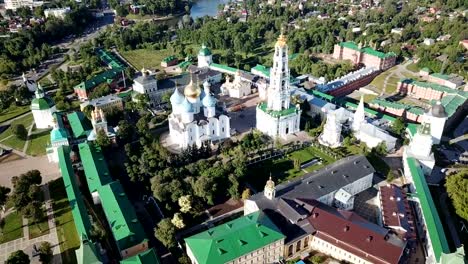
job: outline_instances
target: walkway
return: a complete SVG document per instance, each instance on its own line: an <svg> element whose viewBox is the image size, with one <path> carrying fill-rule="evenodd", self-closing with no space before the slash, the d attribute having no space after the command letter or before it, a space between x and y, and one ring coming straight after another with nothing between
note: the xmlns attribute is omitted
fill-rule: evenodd
<svg viewBox="0 0 468 264"><path fill-rule="evenodd" d="M52 201L50 198L50 194L48 184L42 185L42 188L44 193L45 207L47 214L49 229L49 234L44 235L33 239L29 239L29 232L28 223L27 219L23 218L23 238L17 239L0 245L0 263L5 262L10 254L18 250L22 250L29 255L32 263L40 263L38 257L32 257L33 250L33 246L39 247L40 243L44 241L48 241L52 246L54 257L52 261L53 264L61 264L62 262L60 251L59 241L57 235L52 205Z"/></svg>

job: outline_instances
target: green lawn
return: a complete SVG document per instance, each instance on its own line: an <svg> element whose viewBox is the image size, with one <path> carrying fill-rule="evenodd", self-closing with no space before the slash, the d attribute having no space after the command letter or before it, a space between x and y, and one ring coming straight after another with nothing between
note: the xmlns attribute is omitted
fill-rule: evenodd
<svg viewBox="0 0 468 264"><path fill-rule="evenodd" d="M80 241L77 233L68 199L66 193L64 186L63 179L60 178L50 183L49 185L51 196L53 200L53 206L55 219L57 227L57 233L62 254L63 263L76 263L76 258L74 250L80 247Z"/></svg>
<svg viewBox="0 0 468 264"><path fill-rule="evenodd" d="M23 225L22 218L21 214L20 214L16 212L13 212L8 215L4 218L5 226L4 224L2 235L0 235L0 244L20 238L23 236Z"/></svg>
<svg viewBox="0 0 468 264"><path fill-rule="evenodd" d="M50 142L50 130L46 129L48 130L42 130L36 131L31 135L30 136L30 140L28 148L25 152L29 155L36 156L46 155L46 147Z"/></svg>
<svg viewBox="0 0 468 264"><path fill-rule="evenodd" d="M143 16L139 14L129 14L125 17L128 19L139 20L148 19L152 19L157 17L158 16L147 15L143 15Z"/></svg>
<svg viewBox="0 0 468 264"><path fill-rule="evenodd" d="M0 113L0 123L8 120L23 114L31 110L29 105L23 106L17 106L13 104L12 106L5 110Z"/></svg>
<svg viewBox="0 0 468 264"><path fill-rule="evenodd" d="M47 218L45 210L44 209L44 213L45 217L38 222L33 224L31 220L30 219L28 223L29 229L29 238L31 239L42 236L49 233L49 227Z"/></svg>
<svg viewBox="0 0 468 264"><path fill-rule="evenodd" d="M15 149L22 151L25 143L25 140L20 139L15 136L12 131L11 127L16 124L23 124L27 130L30 125L31 125L33 121L33 117L31 113L27 115L14 121L7 130L6 130L1 134L0 135L0 139L1 143Z"/></svg>
<svg viewBox="0 0 468 264"><path fill-rule="evenodd" d="M140 49L128 51L120 51L120 54L127 60L135 67L139 70L143 68L149 68L164 69L160 65L161 61L165 58L171 55L175 55L171 51L166 49L162 50Z"/></svg>
<svg viewBox="0 0 468 264"><path fill-rule="evenodd" d="M409 71L417 73L418 71L419 73L419 68L416 63L412 63L410 64L406 67Z"/></svg>

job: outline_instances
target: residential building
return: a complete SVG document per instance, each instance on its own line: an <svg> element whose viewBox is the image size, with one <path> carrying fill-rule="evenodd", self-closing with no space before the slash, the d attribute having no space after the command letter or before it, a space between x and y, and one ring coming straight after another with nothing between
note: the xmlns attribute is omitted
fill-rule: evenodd
<svg viewBox="0 0 468 264"><path fill-rule="evenodd" d="M419 99L419 98L429 100L441 100L445 95L456 93L453 89L439 84L426 82L422 82L410 79L403 79L398 82L397 91L402 94L407 94L414 98Z"/></svg>
<svg viewBox="0 0 468 264"><path fill-rule="evenodd" d="M300 126L299 128L301 112L299 105L295 106L291 105L290 98L291 94L290 87L290 76L288 64L288 47L286 42L286 38L282 31L275 45L275 51L273 59L273 66L270 72L270 82L267 91L267 101L258 104L256 110L256 128L262 132L274 138L277 137L285 137L290 134L293 134L300 131Z"/></svg>
<svg viewBox="0 0 468 264"><path fill-rule="evenodd" d="M32 8L37 7L43 5L44 2L43 1L25 0L6 0L4 1L5 5L5 9L16 10L17 8L24 7L28 7L32 9Z"/></svg>
<svg viewBox="0 0 468 264"><path fill-rule="evenodd" d="M371 82L380 72L377 68L373 67L365 67L330 81L321 84L317 84L316 88L320 91L335 96L344 96L349 94L356 90L361 88L365 86Z"/></svg>
<svg viewBox="0 0 468 264"><path fill-rule="evenodd" d="M79 84L74 87L74 91L78 98L82 100L87 100L89 95L93 90L97 86L102 84L108 85L113 89L117 88L119 82L123 80L123 76L122 69L118 68L116 69L112 69L99 74L93 77L89 80L87 80Z"/></svg>
<svg viewBox="0 0 468 264"><path fill-rule="evenodd" d="M461 76L453 75L448 75L437 73L433 73L428 76L427 81L433 83L434 83L448 87L452 89L456 89L460 87L464 84L464 80Z"/></svg>
<svg viewBox="0 0 468 264"><path fill-rule="evenodd" d="M35 93L36 98L31 101L31 112L32 112L36 128L41 129L52 127L54 126L53 115L57 110L55 104L51 98L47 97L41 86L39 85L36 90Z"/></svg>
<svg viewBox="0 0 468 264"><path fill-rule="evenodd" d="M178 64L178 58L172 55L170 56L169 56L165 58L161 61L161 67L168 67L173 66Z"/></svg>
<svg viewBox="0 0 468 264"><path fill-rule="evenodd" d="M363 43L357 44L353 42L342 42L334 46L333 58L340 60L351 60L353 64L358 64L362 63L367 67L373 67L379 70L385 70L394 66L396 62L396 54L392 53L386 53L380 52L375 50L370 47L365 47L361 44Z"/></svg>
<svg viewBox="0 0 468 264"><path fill-rule="evenodd" d="M148 70L142 69L141 71L141 75L134 79L133 82L134 100L137 100L135 95L140 94L144 94L148 96L150 106L153 107L161 103L162 95L168 91L168 89L158 89L158 81L155 74L151 74Z"/></svg>
<svg viewBox="0 0 468 264"><path fill-rule="evenodd" d="M221 264L227 263L232 264L267 263L278 263L282 258L285 237L264 212L257 211L209 229L205 231L184 239L186 243L186 251L193 264L210 264L214 263Z"/></svg>
<svg viewBox="0 0 468 264"><path fill-rule="evenodd" d="M230 118L225 114L223 109L217 106L217 101L210 89L210 84L207 80L203 84L203 90L199 89L198 82L193 84L193 76L190 82L181 92L177 86L170 98L173 112L168 117L170 135L169 138L170 142L178 148L183 149L193 145L201 146L205 142L211 142L224 139L230 137Z"/></svg>
<svg viewBox="0 0 468 264"><path fill-rule="evenodd" d="M251 94L252 92L252 86L250 82L245 80L242 80L241 76L241 72L242 71L238 70L235 75L234 79L231 83L229 76L226 76L226 81L221 87L221 92L224 94L234 98L241 98Z"/></svg>
<svg viewBox="0 0 468 264"><path fill-rule="evenodd" d="M71 10L71 8L70 7L67 7L63 8L53 8L45 9L44 12L44 16L47 18L51 16L62 19L64 19L67 13L68 14Z"/></svg>
<svg viewBox="0 0 468 264"><path fill-rule="evenodd" d="M110 111L114 109L123 110L123 101L121 97L112 94L110 95L109 95L93 99L80 104L80 110L83 111L83 110L86 106L90 105L94 107L94 109L106 111Z"/></svg>

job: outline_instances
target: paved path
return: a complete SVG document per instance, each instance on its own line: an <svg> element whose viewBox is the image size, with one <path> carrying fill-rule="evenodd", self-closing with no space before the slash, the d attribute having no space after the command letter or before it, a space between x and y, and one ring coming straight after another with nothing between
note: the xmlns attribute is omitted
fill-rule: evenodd
<svg viewBox="0 0 468 264"><path fill-rule="evenodd" d="M29 157L22 159L7 162L3 163L0 163L0 185L12 188L11 179L13 176L17 176L28 171L36 169L40 171L42 178L42 182L45 183L50 181L61 177L57 164L51 163L48 162L47 156L40 156L38 157Z"/></svg>
<svg viewBox="0 0 468 264"><path fill-rule="evenodd" d="M24 155L27 155L26 152L31 140L30 141L30 136L35 123L34 121L33 121L29 128L26 141L23 148L22 152L26 154Z"/></svg>
<svg viewBox="0 0 468 264"><path fill-rule="evenodd" d="M0 122L0 126L3 126L11 124L12 122L25 116L32 113L30 112L32 111L27 111L29 112L25 112L25 113L13 118L8 120L1 123Z"/></svg>
<svg viewBox="0 0 468 264"><path fill-rule="evenodd" d="M29 239L29 235L28 220L23 217L23 237L0 245L0 263L4 263L8 257L11 253L18 250L22 250L30 256L31 263L39 263L39 256L33 257L32 255L33 251L33 247L35 244L39 248L40 243L44 241L48 241L52 246L54 257L52 261L53 264L61 264L62 262L60 252L60 248L55 223L49 189L47 184L42 186L42 189L44 193L45 206L47 214L49 229L49 234L44 235L33 239Z"/></svg>

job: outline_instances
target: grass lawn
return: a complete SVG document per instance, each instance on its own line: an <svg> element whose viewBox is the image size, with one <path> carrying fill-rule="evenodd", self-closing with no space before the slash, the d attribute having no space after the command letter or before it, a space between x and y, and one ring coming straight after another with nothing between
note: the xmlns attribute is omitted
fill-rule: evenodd
<svg viewBox="0 0 468 264"><path fill-rule="evenodd" d="M23 106L17 106L13 104L12 106L5 110L0 113L0 123L8 120L30 111L30 107L29 105Z"/></svg>
<svg viewBox="0 0 468 264"><path fill-rule="evenodd" d="M33 121L33 117L31 113L27 115L14 121L7 130L6 130L1 134L0 135L0 139L1 143L15 149L22 151L25 143L25 140L20 139L15 136L12 131L11 127L16 124L23 124L27 130L30 125L31 125Z"/></svg>
<svg viewBox="0 0 468 264"><path fill-rule="evenodd" d="M416 63L412 63L410 64L406 67L407 69L408 70L412 72L416 72L415 73L419 72L419 68Z"/></svg>
<svg viewBox="0 0 468 264"><path fill-rule="evenodd" d="M50 130L46 129L47 130L43 130L35 131L34 134L30 135L30 142L26 152L28 155L37 156L45 155L46 153L46 147L50 142Z"/></svg>
<svg viewBox="0 0 468 264"><path fill-rule="evenodd" d="M129 14L125 17L128 19L140 20L147 19L152 19L157 17L158 16L147 15L143 15L143 16L139 14Z"/></svg>
<svg viewBox="0 0 468 264"><path fill-rule="evenodd" d="M32 223L31 219L28 224L29 228L29 238L32 239L49 233L49 227L48 223L47 216L46 216L38 222L36 223ZM44 213L45 214L46 214L45 210Z"/></svg>
<svg viewBox="0 0 468 264"><path fill-rule="evenodd" d="M2 235L0 235L0 244L20 238L23 236L23 230L22 225L23 227L22 217L19 213L15 212L11 213L5 217L4 222L5 220L5 225L3 229Z"/></svg>
<svg viewBox="0 0 468 264"><path fill-rule="evenodd" d="M53 200L53 207L54 213L57 229L57 233L62 254L63 263L76 263L76 258L74 250L80 247L80 241L75 226L73 217L69 203L64 186L63 179L60 178L50 183L49 185L51 196Z"/></svg>
<svg viewBox="0 0 468 264"><path fill-rule="evenodd" d="M162 50L140 49L128 51L120 51L120 54L139 70L143 68L155 68L160 70L163 69L160 65L161 61L165 58L171 55L175 55L171 51L166 49Z"/></svg>

